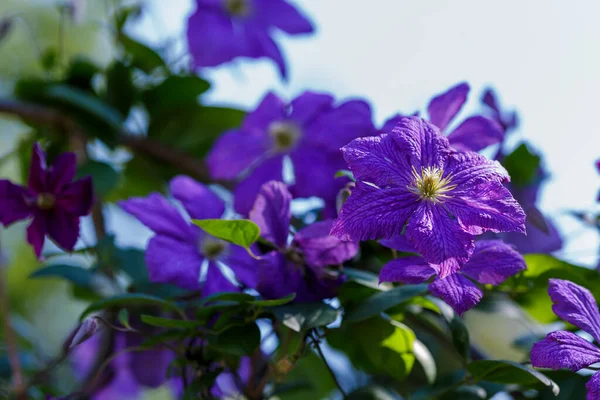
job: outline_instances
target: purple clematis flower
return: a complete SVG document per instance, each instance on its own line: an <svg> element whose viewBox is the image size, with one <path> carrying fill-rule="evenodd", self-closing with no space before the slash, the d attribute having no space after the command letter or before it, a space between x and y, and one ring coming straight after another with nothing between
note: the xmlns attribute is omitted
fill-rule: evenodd
<svg viewBox="0 0 600 400"><path fill-rule="evenodd" d="M504 135L504 131L498 121L479 115L469 117L453 130L449 131L448 127L454 119L465 103L470 89L469 85L464 82L451 88L447 91L434 97L428 105L429 121L438 127L441 132L447 134L450 145L456 149L462 151L479 151L491 145L502 142ZM383 132L390 132L404 116L399 114L392 117L385 122L383 128Z"/></svg>
<svg viewBox="0 0 600 400"><path fill-rule="evenodd" d="M263 58L270 58L276 63L282 76L286 77L286 66L282 55L277 45L271 37L275 28L291 35L307 34L313 32L313 28L309 20L284 0L196 0L196 11L188 18L187 37L189 49L196 67L215 66L228 62L238 57L246 57L254 59Z"/></svg>
<svg viewBox="0 0 600 400"><path fill-rule="evenodd" d="M534 367L543 368L579 370L600 362L600 349L588 341L573 333L566 331L555 331L547 335L545 339L535 344L531 351L531 362ZM552 308L554 312L558 317L590 334L596 342L600 342L600 315L597 304L592 294L585 288L566 280L550 279L549 283L548 292L554 304ZM587 400L600 400L600 372L596 372L587 383Z"/></svg>
<svg viewBox="0 0 600 400"><path fill-rule="evenodd" d="M292 197L285 184L281 182L271 181L263 184L249 217L261 228L261 236L273 244L276 249L264 255L259 270L259 279L256 289L264 298L280 298L296 292L295 302L313 301L334 296L337 288L345 281L339 272L325 268L330 265L338 265L354 257L358 250L358 242L344 242L329 234L332 224L332 220L317 222L297 232L289 245L288 238L290 232L291 206Z"/></svg>
<svg viewBox="0 0 600 400"><path fill-rule="evenodd" d="M526 268L525 260L513 247L498 240L484 240L476 242L473 254L467 263L461 267L460 271L443 278L437 277L429 286L429 290L433 295L442 299L456 311L459 315L475 306L483 296L483 292L473 283L471 279L483 284L497 285ZM436 274L436 269L419 256L409 256L392 260L385 265L380 272L380 282L399 282L412 284L423 283ZM383 243L402 251L411 251L410 247L406 240L394 239Z"/></svg>
<svg viewBox="0 0 600 400"><path fill-rule="evenodd" d="M355 139L342 149L346 160L357 181L356 186L342 207L339 216L333 224L332 234L344 240L388 239L405 232L409 241L442 278L448 276L468 260L474 248L474 236L487 231L511 231L524 232L525 213L502 183L510 180L506 171L497 161L490 161L475 152L456 152L451 149L448 141L435 126L417 117L404 118L391 133L373 137Z"/></svg>
<svg viewBox="0 0 600 400"><path fill-rule="evenodd" d="M234 179L243 176L235 190L235 210L241 214L247 215L263 183L271 180L282 181L284 160L288 155L293 166L295 183L289 188L294 197L318 196L326 201L325 215L330 218L336 215L336 195L349 180L334 178L336 171L346 168L339 148L354 138L374 134L370 107L365 101L351 100L335 106L333 96L311 92L305 92L288 105L271 92L266 96L255 111L247 115L240 129L229 132L219 138L208 156L207 160L212 176L218 179Z"/></svg>
<svg viewBox="0 0 600 400"><path fill-rule="evenodd" d="M27 187L14 184L7 180L0 180L0 222L6 226L20 220L32 218L32 222L27 229L27 240L32 246L37 257L40 258L46 234L59 246L66 251L72 251L77 241L80 229L79 222L81 217L90 213L94 200L92 178L88 177L73 182L76 172L76 157L74 153L63 153L57 157L53 165L47 166L45 155L40 146L35 144L32 152L29 177Z"/></svg>
<svg viewBox="0 0 600 400"><path fill-rule="evenodd" d="M145 258L148 267L150 280L159 283L170 283L185 289L194 290L202 288L203 297L217 292L239 290L223 274L218 264L223 263L231 268L240 282L252 288L255 284L255 269L256 261L249 256L245 249L238 246L228 244L205 233L182 216L175 206L171 204L160 194L154 193L145 198L134 198L118 203L123 209L134 216L155 233L148 245ZM214 193L203 185L186 176L177 176L170 182L170 189L173 197L181 203L192 219L210 219L219 218L223 215L225 208L224 202ZM205 282L201 285L199 281L202 266L205 262L208 266Z"/></svg>
<svg viewBox="0 0 600 400"><path fill-rule="evenodd" d="M481 99L482 103L486 105L488 108L492 118L501 126L505 134L514 129L518 126L519 122L517 113L513 111L508 112L503 110L499 105L496 94L491 88L487 88L484 92Z"/></svg>

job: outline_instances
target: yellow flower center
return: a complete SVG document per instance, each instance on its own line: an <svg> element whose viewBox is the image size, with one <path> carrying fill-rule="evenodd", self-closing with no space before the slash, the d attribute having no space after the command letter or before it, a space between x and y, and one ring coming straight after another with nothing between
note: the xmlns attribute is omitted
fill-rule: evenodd
<svg viewBox="0 0 600 400"><path fill-rule="evenodd" d="M37 196L36 201L36 203L37 207L43 210L47 210L53 208L55 204L55 196L49 193L41 193Z"/></svg>
<svg viewBox="0 0 600 400"><path fill-rule="evenodd" d="M300 131L297 126L291 123L278 121L271 123L268 129L269 134L273 139L274 146L276 150L281 152L289 150L294 147L298 140L300 136Z"/></svg>
<svg viewBox="0 0 600 400"><path fill-rule="evenodd" d="M457 187L451 184L451 175L443 177L444 172L443 169L435 167L430 167L422 168L420 175L413 166L412 174L414 181L407 187L410 191L418 195L422 199L429 200L435 203L444 201L449 198L448 193Z"/></svg>
<svg viewBox="0 0 600 400"><path fill-rule="evenodd" d="M227 11L230 15L235 16L243 17L248 15L251 11L250 6L248 0L225 0L225 7Z"/></svg>
<svg viewBox="0 0 600 400"><path fill-rule="evenodd" d="M202 242L200 247L200 251L207 259L212 260L216 259L226 251L228 244L221 240L209 237L206 237Z"/></svg>

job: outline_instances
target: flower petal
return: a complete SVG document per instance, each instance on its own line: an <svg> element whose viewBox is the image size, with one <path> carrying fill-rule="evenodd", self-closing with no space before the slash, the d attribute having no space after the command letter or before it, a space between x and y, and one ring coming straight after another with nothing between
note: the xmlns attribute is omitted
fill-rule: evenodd
<svg viewBox="0 0 600 400"><path fill-rule="evenodd" d="M405 157L410 160L410 164L418 172L425 167L443 168L446 163L451 150L448 139L441 134L437 127L418 117L409 117L401 120L397 126L392 131L391 135L395 141L399 148L400 153L399 157Z"/></svg>
<svg viewBox="0 0 600 400"><path fill-rule="evenodd" d="M452 147L460 151L479 151L491 145L499 143L504 139L504 132L501 125L495 121L481 116L473 116L464 121L448 135L448 139Z"/></svg>
<svg viewBox="0 0 600 400"><path fill-rule="evenodd" d="M414 246L406 236L407 235L399 235L388 239L380 240L380 244L384 246L398 251L412 253L417 253L417 252Z"/></svg>
<svg viewBox="0 0 600 400"><path fill-rule="evenodd" d="M248 114L245 118L242 125L242 129L253 134L261 133L265 136L267 136L267 131L271 123L285 119L286 115L286 103L275 94L272 92L268 92L253 112Z"/></svg>
<svg viewBox="0 0 600 400"><path fill-rule="evenodd" d="M157 283L168 283L173 284L185 289L194 290L199 289L199 284L200 274L203 258L194 244L184 242L173 237L160 234L154 237L149 241L145 257L150 280Z"/></svg>
<svg viewBox="0 0 600 400"><path fill-rule="evenodd" d="M252 209L249 214L250 219L260 227L262 237L272 243L281 248L286 248L290 226L291 214L291 203L292 197L284 183L275 181L269 181L262 186Z"/></svg>
<svg viewBox="0 0 600 400"><path fill-rule="evenodd" d="M196 10L189 18L187 22L187 41L189 50L192 56L195 67L216 66L229 61L241 55L243 48L242 46L243 36L235 31L232 20L222 13L207 8L198 6Z"/></svg>
<svg viewBox="0 0 600 400"><path fill-rule="evenodd" d="M466 101L470 89L468 83L462 82L443 93L439 94L430 101L428 108L429 120L443 132L447 126L460 110Z"/></svg>
<svg viewBox="0 0 600 400"><path fill-rule="evenodd" d="M55 193L61 190L63 186L67 185L69 183L74 179L76 172L76 155L70 151L59 155L55 160L53 164L49 167L47 175L48 182L47 189L50 193Z"/></svg>
<svg viewBox="0 0 600 400"><path fill-rule="evenodd" d="M562 248L563 242L561 235L553 221L549 218L545 218L549 232L548 233L541 231L536 225L526 221L525 228L526 226L527 236L520 233L512 232L504 233L501 238L507 243L514 245L517 250L523 254L544 253L548 253L556 251Z"/></svg>
<svg viewBox="0 0 600 400"><path fill-rule="evenodd" d="M237 212L242 215L248 215L260 190L261 186L266 182L271 181L283 181L283 155L278 155L267 159L256 167L247 177L238 184L234 192L234 207Z"/></svg>
<svg viewBox="0 0 600 400"><path fill-rule="evenodd" d="M284 297L292 293L296 293L297 297L303 290L298 288L303 286L304 280L301 269L295 267L287 262L284 255L275 251L273 251L261 257L259 269L259 281L256 289L264 299L275 299Z"/></svg>
<svg viewBox="0 0 600 400"><path fill-rule="evenodd" d="M256 8L260 10L260 15L256 16L267 25L272 25L291 35L311 33L314 31L310 21L293 6L282 0L273 1L267 0L255 0Z"/></svg>
<svg viewBox="0 0 600 400"><path fill-rule="evenodd" d="M75 216L59 208L56 208L48 212L46 222L48 235L63 249L69 252L73 250L78 238L80 229L79 226L80 216Z"/></svg>
<svg viewBox="0 0 600 400"><path fill-rule="evenodd" d="M379 282L397 282L413 284L423 283L437 272L420 256L409 256L392 260L384 265L379 274Z"/></svg>
<svg viewBox="0 0 600 400"><path fill-rule="evenodd" d="M520 205L503 185L497 182L486 182L475 186L468 192L464 189L455 194L444 203L450 213L456 217L465 230L473 234L480 234L486 231L501 232L511 231L525 233L525 224L526 216Z"/></svg>
<svg viewBox="0 0 600 400"><path fill-rule="evenodd" d="M413 180L412 167L406 154L402 153L392 135L384 134L383 135L360 138L354 140L342 148L343 156L354 176L356 180L370 182L383 188L390 187L406 186Z"/></svg>
<svg viewBox="0 0 600 400"><path fill-rule="evenodd" d="M429 290L433 295L442 299L455 310L456 313L460 315L474 307L480 301L483 296L483 292L471 281L457 272L442 279L439 278L429 285Z"/></svg>
<svg viewBox="0 0 600 400"><path fill-rule="evenodd" d="M170 191L174 198L181 202L188 213L194 219L217 219L221 217L225 211L225 202L207 187L191 178L187 176L180 175L173 178L170 183Z"/></svg>
<svg viewBox="0 0 600 400"><path fill-rule="evenodd" d="M232 245L229 249L228 254L222 259L223 263L229 267L235 274L237 281L250 288L255 288L258 282L258 274L259 262L248 254L247 250L239 246Z"/></svg>
<svg viewBox="0 0 600 400"><path fill-rule="evenodd" d="M511 246L499 240L482 240L475 242L475 250L468 262L461 268L461 272L475 280L483 284L487 284L498 285L510 277L527 268L523 257Z"/></svg>
<svg viewBox="0 0 600 400"><path fill-rule="evenodd" d="M416 209L419 203L418 197L404 188L380 189L358 181L355 187L340 211L340 215L334 222L331 234L345 241L349 240L353 241L389 238L400 235L406 222Z"/></svg>
<svg viewBox="0 0 600 400"><path fill-rule="evenodd" d="M447 158L447 163L444 169L446 176L451 175L451 183L458 186L453 193L466 192L470 192L474 186L487 182L500 182L502 183L510 181L510 177L507 172L498 161L492 161L477 153L473 152L454 152Z"/></svg>
<svg viewBox="0 0 600 400"><path fill-rule="evenodd" d="M534 344L531 351L531 362L534 367L541 368L551 368L555 370L566 368L575 371L579 370L595 363L600 362L600 350L591 343L571 332L563 331L556 331L550 333L542 340Z"/></svg>
<svg viewBox="0 0 600 400"><path fill-rule="evenodd" d="M185 241L194 235L190 226L182 217L178 210L161 195L157 193L152 193L145 198L138 197L129 199L118 203L121 208L138 219L142 223L157 234L170 236L176 239Z"/></svg>
<svg viewBox="0 0 600 400"><path fill-rule="evenodd" d="M482 97L481 101L491 109L497 113L501 112L500 111L496 97L495 93L491 88L487 88L482 96Z"/></svg>
<svg viewBox="0 0 600 400"><path fill-rule="evenodd" d="M242 48L243 48L242 55L255 59L266 57L272 59L278 67L281 77L285 79L287 76L287 71L285 62L281 53L277 45L269 35L269 33L265 27L251 21L244 24Z"/></svg>
<svg viewBox="0 0 600 400"><path fill-rule="evenodd" d="M38 143L35 143L32 151L30 165L28 184L28 188L32 190L36 193L41 193L46 192L48 178L46 158L45 154Z"/></svg>
<svg viewBox="0 0 600 400"><path fill-rule="evenodd" d="M600 372L595 372L592 376L588 381L586 385L587 391L587 393L586 400L600 400Z"/></svg>
<svg viewBox="0 0 600 400"><path fill-rule="evenodd" d="M88 176L74 182L64 185L61 191L56 198L56 207L76 216L82 216L87 215L90 213L95 200L92 178Z"/></svg>
<svg viewBox="0 0 600 400"><path fill-rule="evenodd" d="M239 291L239 287L235 285L226 278L220 268L214 263L210 261L208 268L205 281L202 286L202 296L206 297L216 293L223 292Z"/></svg>
<svg viewBox="0 0 600 400"><path fill-rule="evenodd" d="M548 293L554 304L552 308L555 314L564 320L582 329L593 336L596 341L600 342L600 314L598 311L598 306L592 294L585 288L567 280L555 279L549 279Z"/></svg>
<svg viewBox="0 0 600 400"><path fill-rule="evenodd" d="M227 180L236 178L255 163L268 151L270 143L268 137L262 132L251 132L240 130L234 130L225 133L218 138L207 156L206 160L211 176L216 179L223 179Z"/></svg>
<svg viewBox="0 0 600 400"><path fill-rule="evenodd" d="M437 204L427 201L423 201L410 219L406 227L406 235L426 261L432 264L440 264L450 259L455 259L459 264L463 264L468 260L474 249L474 243L472 235L464 231L455 219L450 216L444 208L442 204Z"/></svg>
<svg viewBox="0 0 600 400"><path fill-rule="evenodd" d="M336 237L329 235L333 224L333 220L326 220L324 221L316 222L304 228L297 233L294 238L294 243L302 252L304 259L308 266L313 267L324 267L330 265L334 265L341 264L351 259L357 254L359 247L358 242L342 241Z"/></svg>
<svg viewBox="0 0 600 400"><path fill-rule="evenodd" d="M40 258L42 251L47 230L46 218L42 215L36 214L27 229L27 241L33 248L35 255Z"/></svg>
<svg viewBox="0 0 600 400"><path fill-rule="evenodd" d="M32 215L33 208L29 203L33 201L33 197L26 188L12 183L12 182L2 179L4 180L0 180L0 221L3 225L7 226L17 221L28 218ZM30 202L26 200L30 198Z"/></svg>
<svg viewBox="0 0 600 400"><path fill-rule="evenodd" d="M333 108L334 98L333 96L329 94L310 91L305 91L291 102L292 111L291 112L290 119L297 123L300 127L304 127L314 121L320 114L328 111Z"/></svg>

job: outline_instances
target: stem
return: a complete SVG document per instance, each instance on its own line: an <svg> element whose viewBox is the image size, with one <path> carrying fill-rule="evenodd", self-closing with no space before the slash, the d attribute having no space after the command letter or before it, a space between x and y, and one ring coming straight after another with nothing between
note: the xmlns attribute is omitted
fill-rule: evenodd
<svg viewBox="0 0 600 400"><path fill-rule="evenodd" d="M9 312L10 308L6 282L6 265L0 250L0 311L3 328L4 338L6 345L6 349L12 374L13 388L17 399L22 400L26 400L26 388L24 383L23 374L20 362L18 347L14 331L11 324Z"/></svg>
<svg viewBox="0 0 600 400"><path fill-rule="evenodd" d="M319 340L317 339L313 336L308 336L312 339L314 347L328 370L334 382L340 391L344 398L348 395L346 393L344 390L338 380L334 372L328 363L319 345ZM315 335L315 331L313 329L313 335Z"/></svg>

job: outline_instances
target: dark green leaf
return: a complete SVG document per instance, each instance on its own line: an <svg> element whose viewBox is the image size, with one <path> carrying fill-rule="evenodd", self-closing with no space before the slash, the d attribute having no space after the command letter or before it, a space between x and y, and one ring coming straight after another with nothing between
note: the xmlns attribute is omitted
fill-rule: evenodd
<svg viewBox="0 0 600 400"><path fill-rule="evenodd" d="M150 115L154 118L170 117L168 114L182 107L192 105L198 105L198 97L210 88L210 84L202 78L192 75L181 76L171 75L157 86L144 92L143 95L143 101Z"/></svg>
<svg viewBox="0 0 600 400"><path fill-rule="evenodd" d="M234 326L225 330L214 339L209 341L210 347L224 353L231 354L237 356L242 356L252 354L260 345L261 336L260 331L256 323L252 323L242 326Z"/></svg>
<svg viewBox="0 0 600 400"><path fill-rule="evenodd" d="M248 303L254 305L264 307L271 307L283 305L293 301L297 294L293 293L285 297L279 299L267 300L254 300L248 301Z"/></svg>
<svg viewBox="0 0 600 400"><path fill-rule="evenodd" d="M119 41L122 45L126 53L130 56L132 65L149 74L158 68L166 68L166 65L161 56L149 47L135 40L123 33L119 34Z"/></svg>
<svg viewBox="0 0 600 400"><path fill-rule="evenodd" d="M94 273L87 269L77 266L62 264L58 264L56 265L50 265L37 270L30 275L31 278L59 278L64 279L76 285L88 288L91 288L93 283Z"/></svg>
<svg viewBox="0 0 600 400"><path fill-rule="evenodd" d="M392 389L385 387L377 385L371 385L356 390L348 394L345 399L348 400L402 400L402 397Z"/></svg>
<svg viewBox="0 0 600 400"><path fill-rule="evenodd" d="M284 325L297 332L304 331L319 327L325 326L335 321L339 315L339 311L324 303L303 303L301 304L296 304L280 306L273 308L272 311L275 315Z"/></svg>
<svg viewBox="0 0 600 400"><path fill-rule="evenodd" d="M105 95L107 103L119 111L121 115L125 118L127 117L135 101L136 95L136 90L132 78L132 69L119 61L115 61L112 65L110 65L106 73L106 95Z"/></svg>
<svg viewBox="0 0 600 400"><path fill-rule="evenodd" d="M187 320L167 318L154 316L150 315L142 314L141 316L141 320L148 325L157 327L177 329L193 329L197 328L202 325L200 322Z"/></svg>
<svg viewBox="0 0 600 400"><path fill-rule="evenodd" d="M183 314L183 312L177 305L172 302L167 301L161 298L137 293L130 293L128 294L118 295L98 301L88 306L83 312L80 317L80 321L89 315L94 312L110 308L118 307L141 306L157 306Z"/></svg>
<svg viewBox="0 0 600 400"><path fill-rule="evenodd" d="M250 295L245 293L235 292L218 292L203 298L199 304L204 305L218 301L229 301L237 303L249 302L255 299Z"/></svg>
<svg viewBox="0 0 600 400"><path fill-rule="evenodd" d="M332 378L323 361L313 352L308 352L305 356L301 357L290 372L286 375L282 384L276 385L275 390L274 397L285 400L328 399L330 394L336 387L335 383Z"/></svg>
<svg viewBox="0 0 600 400"><path fill-rule="evenodd" d="M378 275L368 271L365 271L353 268L345 268L344 271L347 277L348 281L356 282L360 284L379 291L392 289L387 283L380 284Z"/></svg>
<svg viewBox="0 0 600 400"><path fill-rule="evenodd" d="M137 154L126 165L120 176L117 188L113 190L107 200L112 202L133 197L139 197L146 196L152 192L164 192L166 187L169 176L163 169L160 164L149 158Z"/></svg>
<svg viewBox="0 0 600 400"><path fill-rule="evenodd" d="M421 284L419 285L408 285L396 287L388 291L377 293L367 299L345 315L344 321L349 322L358 322L380 314L386 310L404 302L416 296L424 295L428 291L427 284Z"/></svg>
<svg viewBox="0 0 600 400"><path fill-rule="evenodd" d="M118 311L117 317L118 321L126 328L128 329L132 329L132 328L129 321L129 312L124 308Z"/></svg>
<svg viewBox="0 0 600 400"><path fill-rule="evenodd" d="M549 378L540 372L533 369L511 361L497 360L480 360L470 363L467 368L474 381L487 381L504 384L518 384L526 387L540 383L547 387L551 388L554 394L558 395L559 391L559 387Z"/></svg>
<svg viewBox="0 0 600 400"><path fill-rule="evenodd" d="M89 176L93 177L94 192L101 198L103 198L115 188L118 182L119 174L109 165L105 163L92 160L89 160L78 168L77 175L78 178Z"/></svg>
<svg viewBox="0 0 600 400"><path fill-rule="evenodd" d="M56 67L57 63L57 53L55 48L50 47L45 50L42 53L40 57L40 62L42 66L42 68L46 71L51 71Z"/></svg>
<svg viewBox="0 0 600 400"><path fill-rule="evenodd" d="M449 326L452 336L452 340L455 347L458 352L467 362L470 361L470 339L468 330L461 319L457 315L449 321Z"/></svg>
<svg viewBox="0 0 600 400"><path fill-rule="evenodd" d="M198 226L207 233L215 237L248 249L260 236L260 228L253 222L249 220L232 220L210 219L205 219L203 220L191 220L197 226Z"/></svg>
<svg viewBox="0 0 600 400"><path fill-rule="evenodd" d="M352 172L348 170L340 170L336 172L334 176L336 178L345 177L353 181L356 181Z"/></svg>
<svg viewBox="0 0 600 400"><path fill-rule="evenodd" d="M431 384L435 381L437 374L437 369L435 361L433 356L427 347L418 339L414 339L413 344L413 352L416 359L418 361L422 368L428 383Z"/></svg>
<svg viewBox="0 0 600 400"><path fill-rule="evenodd" d="M100 72L100 68L90 60L84 57L76 56L70 63L66 75L65 83L70 86L89 92L92 88L92 81L95 75Z"/></svg>
<svg viewBox="0 0 600 400"><path fill-rule="evenodd" d="M489 398L485 389L479 386L473 385L468 386L462 386L443 395L439 400L453 400L457 399L464 400L483 400Z"/></svg>
<svg viewBox="0 0 600 400"><path fill-rule="evenodd" d="M538 173L540 165L540 156L531 152L525 143L523 143L503 159L502 163L510 175L512 183L519 186L525 186L533 183Z"/></svg>

